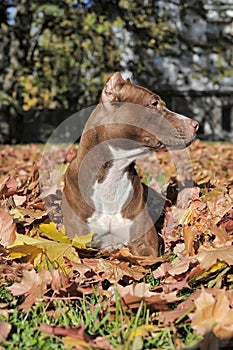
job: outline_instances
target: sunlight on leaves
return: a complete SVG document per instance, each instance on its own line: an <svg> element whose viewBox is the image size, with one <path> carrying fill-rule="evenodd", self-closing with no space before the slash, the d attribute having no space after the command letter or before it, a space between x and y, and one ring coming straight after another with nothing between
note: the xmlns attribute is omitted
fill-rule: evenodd
<svg viewBox="0 0 233 350"><path fill-rule="evenodd" d="M81 236L75 235L75 236L72 241L72 245L75 247L80 248L86 248L87 246L87 244L91 243L92 239L94 235L94 232L91 232L91 233L84 235L79 235Z"/></svg>
<svg viewBox="0 0 233 350"><path fill-rule="evenodd" d="M196 309L194 313L189 314L189 318L191 319L192 323L192 327L196 330L202 335L207 333L212 330L217 337L222 338L229 338L233 336L233 326L232 322L233 318L233 309L230 307L231 303L226 294L226 290L216 290L216 295L212 295L209 291L202 288L201 295L194 301Z"/></svg>
<svg viewBox="0 0 233 350"><path fill-rule="evenodd" d="M17 234L14 244L9 247L8 250L10 254L8 259L11 260L22 257L28 257L27 260L33 263L35 267L40 266L44 268L48 268L50 266L54 268L60 268L68 272L69 270L66 265L64 258L67 258L72 261L76 262L80 262L78 255L74 247L71 246L71 244L65 243L56 242L39 237L33 238L25 235Z"/></svg>
<svg viewBox="0 0 233 350"><path fill-rule="evenodd" d="M217 249L203 249L198 253L196 257L199 261L200 263L200 267L205 270L209 270L212 266L216 265L218 261L222 262L226 262L229 265L233 265L233 246L228 246L226 247L220 247Z"/></svg>
<svg viewBox="0 0 233 350"><path fill-rule="evenodd" d="M64 227L62 231L59 231L53 221L48 224L40 224L39 227L39 231L41 235L58 242L65 243L71 243L71 241L69 237L65 235Z"/></svg>

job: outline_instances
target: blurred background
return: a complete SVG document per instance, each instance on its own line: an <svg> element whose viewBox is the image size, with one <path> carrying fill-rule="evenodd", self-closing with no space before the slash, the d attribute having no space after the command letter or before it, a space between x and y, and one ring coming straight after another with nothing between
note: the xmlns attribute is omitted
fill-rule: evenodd
<svg viewBox="0 0 233 350"><path fill-rule="evenodd" d="M90 106L97 104L104 83L112 72L120 71L124 78L130 77L133 82L148 88L159 94L166 102L169 108L199 121L201 125L199 135L202 139L232 141L233 137L233 40L233 0L156 0L119 0L105 1L85 0L81 1L69 0L0 0L0 144L10 143L45 142L56 126L73 113Z"/></svg>

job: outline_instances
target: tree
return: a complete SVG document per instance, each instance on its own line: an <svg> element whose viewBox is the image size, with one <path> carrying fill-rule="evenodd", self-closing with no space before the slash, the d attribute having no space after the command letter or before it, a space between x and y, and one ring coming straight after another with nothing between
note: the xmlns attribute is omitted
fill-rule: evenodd
<svg viewBox="0 0 233 350"><path fill-rule="evenodd" d="M223 0L202 0L194 1L174 0L168 1L140 0L81 0L77 1L69 0L3 0L0 5L0 38L1 42L0 63L0 141L4 125L11 129L4 141L19 142L23 134L25 123L33 121L41 110L62 108L73 112L97 103L103 83L111 72L118 70L131 72L137 82L155 91L165 90L216 89L226 83L229 87L232 73L231 32L225 30L231 19L226 5ZM17 129L21 125L21 132Z"/></svg>
<svg viewBox="0 0 233 350"><path fill-rule="evenodd" d="M22 117L25 111L33 109L55 108L62 107L74 111L90 105L96 102L106 74L113 71L120 63L120 57L119 50L116 46L112 32L115 27L121 25L121 21L117 19L112 22L107 21L105 15L98 15L83 1L73 2L69 0L64 0L49 2L49 4L42 0L11 0L6 0L1 6L1 16L3 20L1 24L0 33L5 54L0 69L0 98L3 110L9 117L11 129L10 137L15 142L20 141L19 136L23 133L14 132L16 125L22 125ZM9 18L13 8L15 14L14 19Z"/></svg>

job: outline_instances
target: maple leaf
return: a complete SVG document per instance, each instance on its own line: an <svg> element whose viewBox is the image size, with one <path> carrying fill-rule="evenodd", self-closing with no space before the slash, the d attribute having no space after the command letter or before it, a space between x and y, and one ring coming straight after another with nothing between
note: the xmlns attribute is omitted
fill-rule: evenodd
<svg viewBox="0 0 233 350"><path fill-rule="evenodd" d="M233 326L232 322L233 318L233 310L230 306L231 302L228 298L225 290L219 290L216 292L216 296L214 296L208 291L206 291L202 286L202 290L200 296L194 301L196 309L194 313L189 314L189 318L191 319L193 328L203 335L211 331L219 338L225 339L233 337Z"/></svg>
<svg viewBox="0 0 233 350"><path fill-rule="evenodd" d="M58 230L54 222L50 222L49 224L45 224L43 223L39 225L39 231L41 235L58 242L65 243L71 243L71 239L67 236L65 236L64 229L61 231Z"/></svg>
<svg viewBox="0 0 233 350"><path fill-rule="evenodd" d="M198 253L196 257L197 259L200 263L200 267L205 270L208 270L213 266L217 264L217 261L224 262L225 262L229 265L233 265L233 246L228 246L224 247L220 247L217 249L204 249L204 248Z"/></svg>
<svg viewBox="0 0 233 350"><path fill-rule="evenodd" d="M13 244L16 238L15 228L15 224L13 223L13 219L11 215L4 209L0 209L0 244L6 247L9 245Z"/></svg>
<svg viewBox="0 0 233 350"><path fill-rule="evenodd" d="M25 311L29 309L36 301L37 299L42 297L47 290L47 286L52 282L52 277L50 271L43 270L38 273L34 269L30 270L23 270L23 276L21 282L16 282L11 286L7 288L12 292L13 296L25 295L25 299L21 305L21 308Z"/></svg>
<svg viewBox="0 0 233 350"><path fill-rule="evenodd" d="M34 266L39 266L43 268L47 268L49 264L60 268L64 270L68 273L71 271L68 269L64 259L67 258L72 261L76 262L80 262L80 260L77 253L71 245L72 244L56 242L39 237L31 237L19 234L17 234L14 244L9 247L8 250L10 254L8 260L14 260L14 259L28 256L28 261L33 262Z"/></svg>
<svg viewBox="0 0 233 350"><path fill-rule="evenodd" d="M78 248L86 248L87 246L87 244L91 243L92 239L94 235L94 232L90 232L90 233L83 235L75 235L72 241L72 245Z"/></svg>

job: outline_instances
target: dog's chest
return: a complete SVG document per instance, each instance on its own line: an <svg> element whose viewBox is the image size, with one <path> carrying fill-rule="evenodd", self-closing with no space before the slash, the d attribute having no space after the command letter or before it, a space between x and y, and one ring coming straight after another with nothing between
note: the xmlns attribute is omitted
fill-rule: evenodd
<svg viewBox="0 0 233 350"><path fill-rule="evenodd" d="M113 162L112 166L108 171L105 178L102 182L98 182L98 180L94 183L93 190L92 200L94 207L94 212L88 220L88 224L90 231L94 231L95 233L94 239L101 242L100 246L105 246L114 242L114 246L125 245L130 241L130 229L133 223L132 221L122 216L122 209L131 201L133 194L133 187L128 175L125 171L121 159Z"/></svg>

